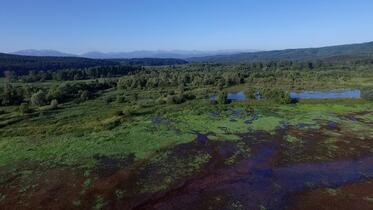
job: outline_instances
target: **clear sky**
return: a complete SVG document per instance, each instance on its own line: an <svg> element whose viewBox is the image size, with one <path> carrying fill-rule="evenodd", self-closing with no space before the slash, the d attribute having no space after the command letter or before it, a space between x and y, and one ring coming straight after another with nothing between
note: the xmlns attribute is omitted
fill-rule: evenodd
<svg viewBox="0 0 373 210"><path fill-rule="evenodd" d="M368 0L0 0L0 52L10 52L23 49L53 49L73 53L78 53L95 50L101 51L166 50L178 49L185 50L254 49L277 49L332 45L339 44L373 41L373 0Z"/></svg>

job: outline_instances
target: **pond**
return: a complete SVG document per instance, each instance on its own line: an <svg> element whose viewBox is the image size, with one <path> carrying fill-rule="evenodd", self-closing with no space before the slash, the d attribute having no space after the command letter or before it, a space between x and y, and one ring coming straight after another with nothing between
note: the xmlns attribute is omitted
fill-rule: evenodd
<svg viewBox="0 0 373 210"><path fill-rule="evenodd" d="M289 93L289 97L293 99L332 99L353 98L360 98L361 96L361 91L356 89L352 89L354 90L341 90L319 91L293 91ZM227 98L228 100L237 101L241 101L246 100L247 97L244 91L241 91L237 92L231 92L227 94ZM257 100L263 99L262 98L261 94L258 92L254 95L256 99ZM212 100L217 100L217 96L213 96L209 99Z"/></svg>
<svg viewBox="0 0 373 210"><path fill-rule="evenodd" d="M296 91L290 92L290 98L295 99L329 99L348 98L360 98L361 93L360 90L334 90L330 91L306 91L294 92Z"/></svg>
<svg viewBox="0 0 373 210"><path fill-rule="evenodd" d="M241 101L246 100L247 97L245 92L243 91L239 91L237 92L230 92L227 94L227 98L228 100L237 101ZM261 98L261 96L259 92L258 92L254 94L254 97L258 100L262 99ZM213 96L209 99L212 100L217 100L217 96Z"/></svg>
<svg viewBox="0 0 373 210"><path fill-rule="evenodd" d="M228 100L237 101L242 101L246 99L246 95L244 91L241 91L237 92L231 92L227 94L227 98ZM217 96L213 96L209 99L212 100L217 100Z"/></svg>

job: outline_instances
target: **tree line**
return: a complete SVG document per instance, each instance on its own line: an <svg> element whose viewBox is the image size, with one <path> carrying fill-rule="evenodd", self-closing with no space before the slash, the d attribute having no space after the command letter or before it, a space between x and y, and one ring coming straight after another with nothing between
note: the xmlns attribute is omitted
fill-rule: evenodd
<svg viewBox="0 0 373 210"><path fill-rule="evenodd" d="M228 87L245 83L253 84L251 96L258 90L265 99L274 99L281 103L290 103L286 90L280 90L278 84L285 84L289 87L296 85L300 86L314 81L318 83L334 81L346 81L354 77L372 77L371 65L367 64L353 65L315 65L297 64L293 62L270 62L265 63L238 64L234 65L210 64L192 64L173 66L151 67L119 66L96 67L71 70L35 72L31 72L27 75L18 76L17 81L41 81L50 79L61 81L87 79L92 79L125 75L117 79L103 79L90 81L72 82L61 82L46 88L36 88L26 83L19 85L12 85L11 80L6 81L3 87L0 87L0 103L5 106L29 103L39 106L52 103L53 99L61 103L71 100L88 100L96 91L112 88L117 88L125 92L133 90L152 90L164 92L164 90L177 90L174 94L167 93L162 95L160 102L179 103L196 98L191 92L206 88L218 91ZM296 69L296 65L304 65L304 69ZM363 96L371 97L371 93L364 92Z"/></svg>
<svg viewBox="0 0 373 210"><path fill-rule="evenodd" d="M50 80L62 81L81 80L89 79L106 78L117 77L129 74L141 70L142 68L141 66L125 65L119 65L117 66L112 66L94 67L75 69L66 69L55 71L31 71L26 75L18 75L13 71L7 71L4 73L6 80L11 81L32 82L36 82Z"/></svg>

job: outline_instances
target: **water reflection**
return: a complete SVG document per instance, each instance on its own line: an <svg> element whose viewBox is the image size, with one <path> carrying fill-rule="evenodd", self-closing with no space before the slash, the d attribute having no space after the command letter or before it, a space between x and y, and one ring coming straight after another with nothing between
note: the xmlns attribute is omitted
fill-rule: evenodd
<svg viewBox="0 0 373 210"><path fill-rule="evenodd" d="M361 96L361 91L359 90L332 90L330 91L298 91L300 92L293 91L289 93L289 97L292 99L331 99L352 98L360 98ZM238 92L231 92L227 94L227 99L233 101L241 101L246 100L247 97L244 91L240 91ZM258 91L253 95L256 100L260 100L263 99L262 94ZM217 100L217 96L213 96L209 99L213 101Z"/></svg>
<svg viewBox="0 0 373 210"><path fill-rule="evenodd" d="M360 90L334 90L332 91L308 91L294 92L290 92L290 97L293 99L329 99L348 98L360 98L361 93Z"/></svg>

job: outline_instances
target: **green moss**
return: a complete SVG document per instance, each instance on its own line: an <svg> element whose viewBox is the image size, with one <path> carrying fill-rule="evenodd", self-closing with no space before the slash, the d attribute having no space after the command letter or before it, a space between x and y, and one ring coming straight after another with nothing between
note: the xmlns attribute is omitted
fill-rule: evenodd
<svg viewBox="0 0 373 210"><path fill-rule="evenodd" d="M95 205L91 208L94 210L100 210L104 209L105 205L106 207L107 202L105 202L104 198L101 196L97 196L95 201Z"/></svg>
<svg viewBox="0 0 373 210"><path fill-rule="evenodd" d="M338 193L339 192L335 189L331 188L327 188L326 191L329 195L334 196L336 196Z"/></svg>
<svg viewBox="0 0 373 210"><path fill-rule="evenodd" d="M273 131L279 126L282 119L277 117L271 116L260 116L259 119L255 120L249 127L255 130L262 130L270 132Z"/></svg>
<svg viewBox="0 0 373 210"><path fill-rule="evenodd" d="M288 134L285 138L286 142L293 144L294 143L298 143L302 142L302 140L296 137L289 135Z"/></svg>

